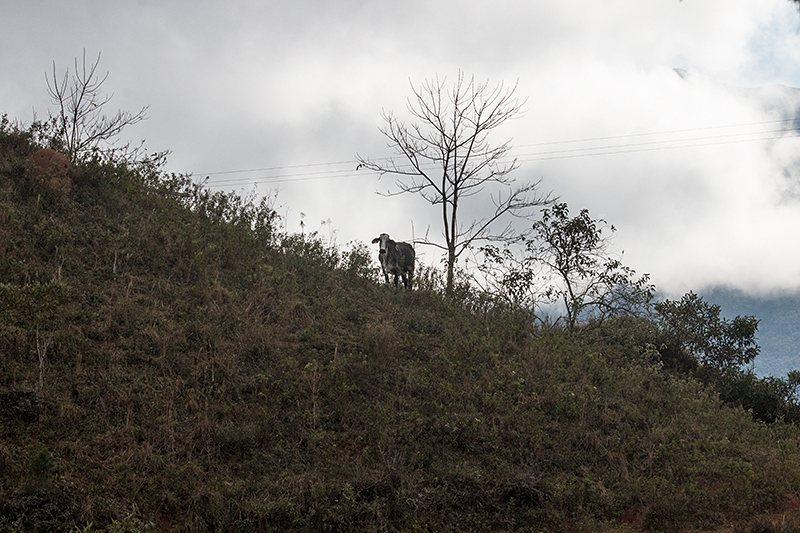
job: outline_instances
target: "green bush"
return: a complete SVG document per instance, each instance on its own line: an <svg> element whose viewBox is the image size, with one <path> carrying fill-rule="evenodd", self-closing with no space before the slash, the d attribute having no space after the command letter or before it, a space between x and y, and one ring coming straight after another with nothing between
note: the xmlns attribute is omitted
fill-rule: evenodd
<svg viewBox="0 0 800 533"><path fill-rule="evenodd" d="M800 407L795 391L800 375L793 373L786 380L772 377L759 378L747 367L761 351L755 339L759 321L753 316L738 316L732 320L720 318L721 308L690 292L678 302L667 300L655 305L659 330L655 336L661 361L667 368L680 373L691 375L714 387L725 404L740 406L752 413L754 418L770 423L780 420L793 423L800 421Z"/></svg>

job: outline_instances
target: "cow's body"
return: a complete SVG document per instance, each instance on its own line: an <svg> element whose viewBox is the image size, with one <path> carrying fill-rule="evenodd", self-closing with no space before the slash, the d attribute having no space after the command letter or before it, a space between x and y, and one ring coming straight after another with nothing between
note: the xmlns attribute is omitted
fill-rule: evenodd
<svg viewBox="0 0 800 533"><path fill-rule="evenodd" d="M379 258L386 283L390 283L389 275L392 274L395 287L398 287L398 278L402 277L403 282L406 289L411 289L413 278L415 255L413 247L405 242L396 242L390 239L388 234L384 233L371 242L380 244Z"/></svg>

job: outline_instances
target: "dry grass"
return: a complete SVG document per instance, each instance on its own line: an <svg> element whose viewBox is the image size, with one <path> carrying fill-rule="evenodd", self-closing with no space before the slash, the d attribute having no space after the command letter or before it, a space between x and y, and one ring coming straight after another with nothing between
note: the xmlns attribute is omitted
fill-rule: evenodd
<svg viewBox="0 0 800 533"><path fill-rule="evenodd" d="M209 197L182 179L99 163L73 169L74 187L68 196L50 197L25 180L22 161L35 147L7 128L0 137L0 279L8 300L0 313L0 530L185 531L601 531L674 530L796 531L795 509L783 502L800 494L800 435L794 426L753 422L747 412L722 406L714 393L692 380L678 378L651 365L646 356L647 331L636 323L609 324L607 335L579 341L554 328L534 328L525 315L466 293L460 301L445 301L432 280L411 294L380 286L358 252L343 253L313 236L282 236L269 229L270 212L236 198ZM40 390L35 328L53 337L43 365Z"/></svg>

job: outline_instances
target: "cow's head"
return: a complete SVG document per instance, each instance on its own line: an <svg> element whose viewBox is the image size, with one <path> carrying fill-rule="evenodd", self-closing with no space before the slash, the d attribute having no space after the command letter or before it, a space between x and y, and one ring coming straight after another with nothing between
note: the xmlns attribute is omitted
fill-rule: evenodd
<svg viewBox="0 0 800 533"><path fill-rule="evenodd" d="M378 237L373 239L372 243L379 243L379 254L384 255L387 253L387 249L388 243L390 240L389 234L383 233Z"/></svg>

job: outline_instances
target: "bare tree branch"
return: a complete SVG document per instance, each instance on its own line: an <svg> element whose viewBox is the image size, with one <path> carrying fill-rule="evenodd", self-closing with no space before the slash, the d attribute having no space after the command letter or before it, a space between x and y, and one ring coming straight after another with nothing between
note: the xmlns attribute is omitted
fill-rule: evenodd
<svg viewBox="0 0 800 533"><path fill-rule="evenodd" d="M113 140L126 127L146 119L147 105L134 114L126 111L117 111L111 118L103 113L103 108L111 99L113 95L102 96L100 92L102 86L108 77L108 73L100 77L97 71L100 60L100 53L94 63L87 64L86 52L84 48L81 65L76 57L71 77L68 69L59 80L55 62L53 62L52 79L45 73L48 91L53 103L59 107L56 116L51 115L51 120L56 126L57 136L70 160L75 162L98 149L101 143L113 145Z"/></svg>
<svg viewBox="0 0 800 533"><path fill-rule="evenodd" d="M384 193L389 196L406 193L418 194L432 205L441 207L442 225L445 244L438 246L447 251L447 292L452 293L455 264L461 254L478 240L506 240L513 230L509 222L499 233L493 226L505 216L528 217L533 214L533 209L551 203L551 195L538 193L539 181L515 187L512 174L519 166L516 159L507 162L511 142L491 145L488 140L489 133L521 112L521 105L514 96L517 85L508 88L502 82L493 87L459 73L451 89L447 89L445 80L438 77L425 81L416 87L412 84L412 94L407 103L408 111L415 121L408 126L391 113L382 112L385 125L381 130L396 154L380 162L357 155L358 168L365 168L383 176L388 174L396 176L396 191ZM502 189L490 196L495 210L485 217L464 225L458 216L462 200L486 193L487 187ZM424 244L435 244L425 238Z"/></svg>

